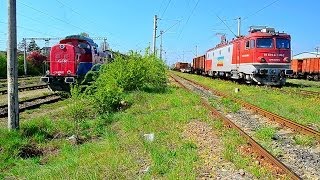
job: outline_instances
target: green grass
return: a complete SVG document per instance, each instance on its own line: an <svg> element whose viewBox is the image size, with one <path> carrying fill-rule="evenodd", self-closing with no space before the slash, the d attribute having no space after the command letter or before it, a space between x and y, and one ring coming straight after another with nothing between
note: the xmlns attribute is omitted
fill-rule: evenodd
<svg viewBox="0 0 320 180"><path fill-rule="evenodd" d="M294 94L284 93L268 88L244 85L239 84L228 81L224 81L215 79L207 78L200 76L180 73L174 72L181 76L194 80L200 83L212 88L233 96L255 105L259 107L277 114L292 120L303 125L312 125L316 130L320 130L320 106L316 106L315 104L319 104L320 100L316 98L298 96ZM234 91L235 88L239 88L241 92L235 93Z"/></svg>
<svg viewBox="0 0 320 180"><path fill-rule="evenodd" d="M249 172L258 178L272 179L275 178L268 170L256 164L252 158L245 155L241 152L240 151L240 147L242 146L246 146L246 141L234 130L224 127L222 122L219 120L215 120L208 123L212 124L215 129L219 132L222 137L223 145L223 150L222 154L224 158L225 159L231 162L239 169L243 169Z"/></svg>
<svg viewBox="0 0 320 180"><path fill-rule="evenodd" d="M315 91L320 92L320 82L318 81L313 81L298 79L287 79L287 82L288 86L284 88L292 88L292 87L294 88L306 90Z"/></svg>
<svg viewBox="0 0 320 180"><path fill-rule="evenodd" d="M308 147L310 147L316 144L317 141L316 140L314 137L300 134L299 135L295 135L293 139L296 144Z"/></svg>
<svg viewBox="0 0 320 180"><path fill-rule="evenodd" d="M181 89L174 88L170 88L167 92L158 94L139 92L127 94L128 101L132 102L132 107L124 111L118 112L113 115L99 119L93 120L86 120L81 124L82 130L81 136L92 138L88 141L81 145L71 145L65 138L72 134L74 123L67 119L64 120L38 119L23 122L21 128L20 132L9 132L17 135L7 135L13 138L9 141L2 139L6 143L13 142L5 147L1 143L1 148L10 149L14 149L18 152L21 145L35 142L38 148L44 148L46 152L44 156L25 159L20 158L16 155L1 160L0 173L2 173L2 177L9 177L33 179L98 179L105 178L109 179L140 178L163 178L167 179L186 178L194 179L196 174L195 169L198 162L197 148L194 143L180 137L185 125L192 120L196 118L207 118L207 113L199 104L199 98L195 97ZM155 133L155 142L144 142L143 133ZM149 167L151 168L144 174L140 172ZM51 139L56 136L61 138ZM67 117L68 113L62 113ZM1 137L7 137L2 134Z"/></svg>
<svg viewBox="0 0 320 180"><path fill-rule="evenodd" d="M256 137L259 143L266 149L271 152L274 156L279 157L283 154L282 150L279 148L270 148L274 137L275 137L276 133L276 128L270 127L262 127L255 131L254 137Z"/></svg>
<svg viewBox="0 0 320 180"><path fill-rule="evenodd" d="M255 137L256 137L260 140L266 141L268 142L272 141L272 138L275 137L276 131L276 129L272 127L261 127L263 128L259 128L255 133Z"/></svg>

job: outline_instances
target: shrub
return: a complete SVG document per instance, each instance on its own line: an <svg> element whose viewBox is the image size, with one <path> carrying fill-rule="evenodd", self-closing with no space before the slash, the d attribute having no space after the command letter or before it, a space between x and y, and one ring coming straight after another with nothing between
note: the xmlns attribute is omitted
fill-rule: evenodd
<svg viewBox="0 0 320 180"><path fill-rule="evenodd" d="M115 111L120 107L120 103L124 96L123 92L127 91L142 90L150 90L150 89L158 91L164 89L167 84L166 69L164 63L159 59L154 56L147 55L143 56L139 54L134 52L130 52L128 56L120 55L116 55L114 61L111 63L103 65L95 82L86 90L86 94L88 94L92 96L95 102L95 106L101 114L102 113L111 112Z"/></svg>
<svg viewBox="0 0 320 180"><path fill-rule="evenodd" d="M117 85L114 79L112 78L105 77L105 74L101 75L95 83L97 87L95 94L94 92L94 99L95 105L94 107L101 113L112 112L117 110L123 97L123 89L118 86Z"/></svg>
<svg viewBox="0 0 320 180"><path fill-rule="evenodd" d="M167 80L166 73L166 69L164 64L161 60L156 57L151 55L147 55L143 56L139 54L134 52L130 52L128 56L116 56L115 60L111 63L103 67L102 70L103 77L107 78L106 77L115 79L117 85L124 89L126 91L140 90L153 89L162 89L166 87Z"/></svg>

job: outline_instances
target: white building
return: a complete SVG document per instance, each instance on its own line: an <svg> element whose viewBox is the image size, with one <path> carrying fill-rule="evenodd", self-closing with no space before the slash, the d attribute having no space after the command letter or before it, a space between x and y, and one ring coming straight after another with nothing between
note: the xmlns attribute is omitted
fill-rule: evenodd
<svg viewBox="0 0 320 180"><path fill-rule="evenodd" d="M302 59L313 58L317 58L319 57L320 59L320 52L304 52L297 54L292 57L292 59Z"/></svg>

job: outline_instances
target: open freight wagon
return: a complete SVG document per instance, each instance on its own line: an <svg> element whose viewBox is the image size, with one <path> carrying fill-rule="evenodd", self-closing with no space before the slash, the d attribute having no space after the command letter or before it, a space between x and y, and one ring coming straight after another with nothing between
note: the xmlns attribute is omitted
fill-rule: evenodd
<svg viewBox="0 0 320 180"><path fill-rule="evenodd" d="M300 78L318 81L320 80L320 57L316 58L313 58L297 59L292 60L291 65L291 67L293 71L293 78Z"/></svg>

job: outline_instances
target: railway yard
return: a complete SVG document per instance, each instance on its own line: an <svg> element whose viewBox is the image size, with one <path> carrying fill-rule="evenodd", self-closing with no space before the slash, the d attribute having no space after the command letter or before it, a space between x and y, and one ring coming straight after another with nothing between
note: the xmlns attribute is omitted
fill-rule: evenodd
<svg viewBox="0 0 320 180"><path fill-rule="evenodd" d="M80 179L139 179L256 180L260 179L277 180L320 180L320 55L318 23L311 23L320 1L309 2L272 0L261 1L173 1L169 0L151 1L100 1L87 3L55 0L42 3L32 0L27 2L7 0L6 10L1 8L0 25L0 180L23 179ZM5 2L0 1L1 7L5 6Z"/></svg>
<svg viewBox="0 0 320 180"><path fill-rule="evenodd" d="M288 85L282 88L273 88L262 86L250 86L202 76L170 71L168 75L169 79L169 90L164 93L134 93L131 98L137 103L125 111L121 111L116 115L117 119L108 129L118 137L133 135L128 141L116 143L108 136L108 144L114 142L113 146L125 148L120 152L115 152L115 149L108 149L108 153L114 153L122 157L115 158L115 167L103 167L113 171L112 176L105 174L101 176L91 175L98 178L104 176L112 178L126 177L130 174L134 177L159 177L163 172L165 177L223 178L244 179L254 179L259 177L300 179L316 179L320 177L319 171L320 165L320 136L319 107L310 104L310 102L316 103L320 102L318 83L301 80L289 80ZM45 117L61 123L61 119L70 117L70 114L65 110L70 108L70 99L61 97L44 88L35 80L21 86L20 99L21 119L23 123L34 122ZM54 174L62 170L60 166L62 162L58 156L66 150L60 147L59 143L55 145L50 142L46 147L39 148L40 154L40 165L46 167L34 174L30 174L27 169L32 167L24 163L13 167L15 176L23 175L23 177L41 177L47 173ZM6 94L2 94L0 100L1 126L5 126L6 118ZM80 154L84 153L85 158L96 158L106 153L98 149L98 154L88 154L81 142L76 152ZM99 136L81 140L92 146L97 146L94 142L100 139L100 146L106 147L105 141ZM58 142L73 135L65 131L54 134ZM155 137L155 142L144 142L143 133L153 133ZM119 174L115 172L123 162L131 162L123 168L127 169L126 174ZM78 170L66 168L64 177L74 177ZM130 150L120 144L131 145L138 143L134 150ZM83 159L72 157L73 164L83 163ZM57 161L57 165L49 165L52 160ZM185 167L181 165L186 163L190 165ZM94 164L84 163L90 167ZM122 158L129 156L127 160ZM186 174L181 174L184 170ZM33 88L26 87L38 86ZM33 153L37 153L29 149Z"/></svg>

